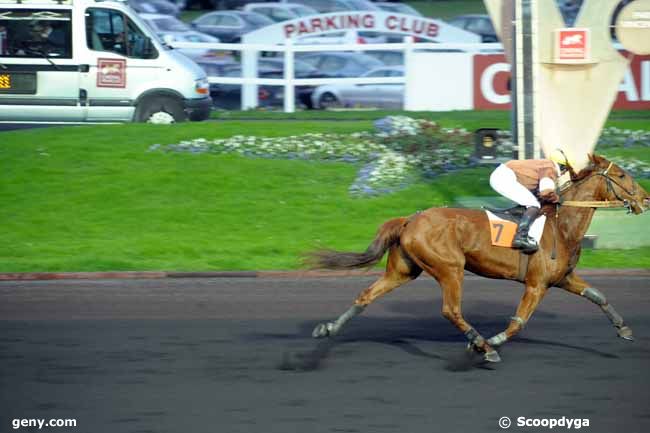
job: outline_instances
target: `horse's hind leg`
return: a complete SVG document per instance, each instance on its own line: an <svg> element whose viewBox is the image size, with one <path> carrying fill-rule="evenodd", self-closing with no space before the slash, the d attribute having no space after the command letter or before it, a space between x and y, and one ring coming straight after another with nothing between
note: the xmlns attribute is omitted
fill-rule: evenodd
<svg viewBox="0 0 650 433"><path fill-rule="evenodd" d="M469 347L482 352L485 360L489 362L498 362L501 360L497 351L493 349L471 324L464 319L461 308L462 299L464 268L447 268L442 272L431 272L442 288L442 315L454 324L460 331L464 333L469 342Z"/></svg>
<svg viewBox="0 0 650 433"><path fill-rule="evenodd" d="M442 290L442 315L464 333L469 342L469 347L482 353L485 360L489 362L497 362L501 360L497 351L493 349L481 335L463 318L461 307L463 289L462 285L464 276L464 257L459 253L449 250L448 257L442 257L431 249L426 253L427 261L425 262L421 259L422 255L416 261L423 269L437 280ZM434 267L433 263L438 263Z"/></svg>
<svg viewBox="0 0 650 433"><path fill-rule="evenodd" d="M359 314L372 302L379 297L387 293L409 281L418 277L422 270L403 254L399 247L392 247L389 253L387 267L386 271L383 276L360 294L355 301L353 305L333 322L322 323L316 326L312 333L313 338L321 338L335 335L339 333L344 324L352 318Z"/></svg>

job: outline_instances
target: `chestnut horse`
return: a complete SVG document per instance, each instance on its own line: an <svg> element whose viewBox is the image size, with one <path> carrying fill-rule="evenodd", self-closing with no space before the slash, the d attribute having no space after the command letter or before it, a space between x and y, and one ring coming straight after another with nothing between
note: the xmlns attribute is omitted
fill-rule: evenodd
<svg viewBox="0 0 650 433"><path fill-rule="evenodd" d="M590 165L577 173L571 172L571 183L561 194L561 205L544 205L544 213L548 215L538 252L530 256L527 268L520 272L521 251L492 245L488 220L484 211L467 209L432 208L407 218L395 218L383 224L371 245L362 253L319 251L311 254L313 267L331 269L347 269L369 267L378 262L389 251L386 270L383 276L360 294L349 309L333 322L319 324L313 331L313 337L318 338L336 335L347 321L359 314L377 298L418 277L423 270L436 279L442 289L442 315L454 324L469 339L469 347L482 354L485 361L500 362L499 354L494 348L504 343L520 332L549 288L555 286L587 299L599 306L617 330L618 336L632 341L632 331L609 303L603 293L592 287L574 272L581 250L581 243L597 207L626 207L635 214L641 214L649 204L648 193L623 169L601 157L589 155ZM486 340L463 317L461 307L464 269L485 277L521 281L525 286L525 292L506 330Z"/></svg>

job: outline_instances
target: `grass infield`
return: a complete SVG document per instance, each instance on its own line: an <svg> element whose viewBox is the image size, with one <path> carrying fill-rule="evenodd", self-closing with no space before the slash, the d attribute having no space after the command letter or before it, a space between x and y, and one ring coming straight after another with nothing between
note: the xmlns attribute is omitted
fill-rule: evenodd
<svg viewBox="0 0 650 433"><path fill-rule="evenodd" d="M320 246L351 250L365 250L382 221L426 208L451 204L457 197L494 195L487 183L489 168L475 169L420 182L401 192L374 198L353 198L347 193L359 167L352 164L255 159L231 155L205 155L148 152L150 145L174 143L184 139L228 137L235 134L270 136L294 135L309 132L352 132L372 129L372 120L385 113L365 114L362 120L305 120L315 114L307 113L291 121L279 121L283 117L268 113L267 120L233 120L163 126L134 124L97 126L61 127L0 133L0 220L4 223L0 235L0 272L97 271L158 270L176 271L271 270L299 269L299 254ZM650 268L650 247L635 245L635 249L585 251L581 267L621 267ZM465 126L471 129L481 122L481 114L460 112L427 115L447 126ZM229 113L230 118L245 119L253 113ZM485 124L499 118L503 113L485 115ZM615 115L610 122L643 122L639 119L617 119ZM628 238L636 238L635 229L625 233ZM648 162L650 155L642 149L642 159ZM635 152L632 148L612 153ZM645 217L628 217L634 221Z"/></svg>

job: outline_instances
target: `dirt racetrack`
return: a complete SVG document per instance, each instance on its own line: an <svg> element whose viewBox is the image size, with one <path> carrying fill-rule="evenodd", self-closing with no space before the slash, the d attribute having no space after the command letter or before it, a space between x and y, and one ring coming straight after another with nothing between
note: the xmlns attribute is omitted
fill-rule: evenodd
<svg viewBox="0 0 650 433"><path fill-rule="evenodd" d="M516 419L589 419L587 432L644 433L650 431L650 283L646 276L588 277L594 286L603 291L635 332L636 342L620 340L606 318L595 305L555 288L551 290L520 337L499 350L504 362L486 367L464 354L465 338L440 315L440 290L432 279L422 278L380 299L357 318L336 339L317 342L309 336L316 322L334 318L348 307L356 294L375 279L366 277L297 279L265 278L0 282L0 432L40 430L25 428L14 431L11 420L31 418L76 418L77 428L45 428L39 431L99 433L190 432L250 433L331 432L469 433L502 431L497 420L506 415L513 421L509 431L567 431L567 427L519 427ZM521 297L522 285L470 276L466 279L464 310L467 319L486 337L503 329Z"/></svg>

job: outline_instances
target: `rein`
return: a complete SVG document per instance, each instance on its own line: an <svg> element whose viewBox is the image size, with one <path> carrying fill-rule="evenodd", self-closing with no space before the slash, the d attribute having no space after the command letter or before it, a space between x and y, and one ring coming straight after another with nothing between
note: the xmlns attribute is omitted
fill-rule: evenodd
<svg viewBox="0 0 650 433"><path fill-rule="evenodd" d="M617 201L564 201L560 203L563 206L573 207L592 208L613 208L628 207L627 201L615 200Z"/></svg>
<svg viewBox="0 0 650 433"><path fill-rule="evenodd" d="M608 191L611 191L618 200L590 201L575 201L569 200L560 202L561 206L589 208L627 208L629 212L631 210L629 201L621 198L614 188L614 184L617 186L629 195L634 195L635 191L630 192L607 174L613 165L611 161L607 169L600 173L595 173L582 180L577 183L571 184L569 188L580 184L595 176L603 176L607 183L607 187Z"/></svg>

